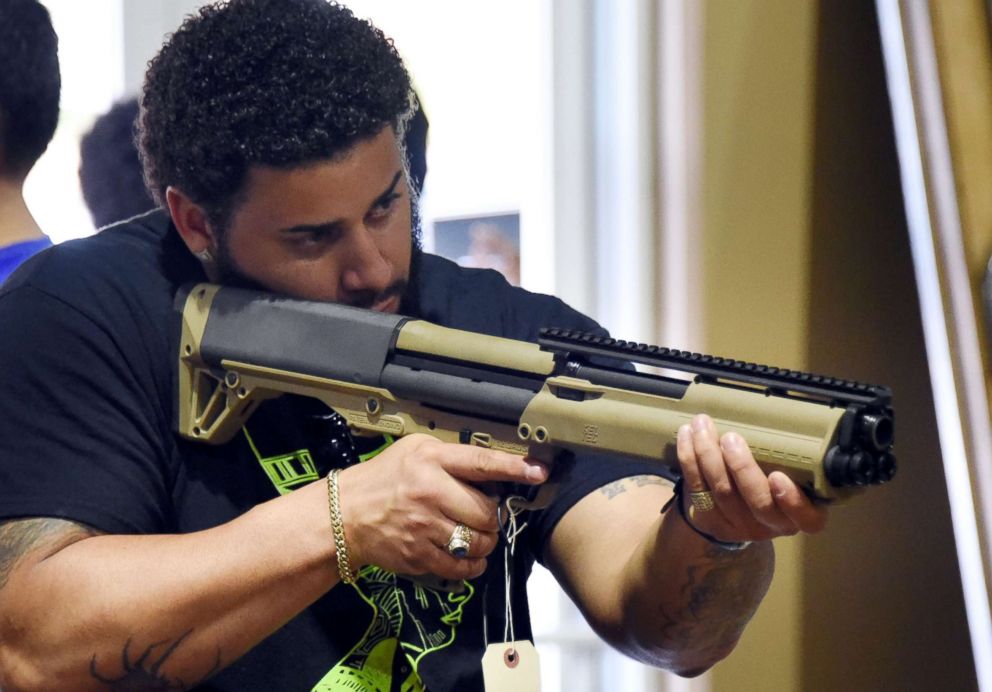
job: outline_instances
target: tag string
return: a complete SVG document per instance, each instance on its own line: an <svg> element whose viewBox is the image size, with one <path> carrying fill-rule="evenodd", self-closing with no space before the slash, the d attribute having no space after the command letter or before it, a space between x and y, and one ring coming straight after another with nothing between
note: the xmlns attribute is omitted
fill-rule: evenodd
<svg viewBox="0 0 992 692"><path fill-rule="evenodd" d="M521 499L515 496L507 498L498 511L505 505L507 518L504 526L502 517L498 516L501 531L505 539L504 548L504 597L505 606L504 623L504 643L516 641L514 630L512 600L512 564L514 557L517 537L527 526L526 522L518 526L516 517L524 511L522 507L516 506L515 501Z"/></svg>

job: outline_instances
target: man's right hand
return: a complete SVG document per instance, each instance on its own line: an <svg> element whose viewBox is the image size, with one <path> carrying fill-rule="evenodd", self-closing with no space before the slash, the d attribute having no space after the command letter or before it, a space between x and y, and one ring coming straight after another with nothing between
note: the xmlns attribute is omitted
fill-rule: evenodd
<svg viewBox="0 0 992 692"><path fill-rule="evenodd" d="M508 453L474 446L441 442L427 435L410 435L399 440L375 458L339 473L340 501L350 561L355 567L372 564L390 571L406 574L432 574L449 579L468 579L481 575L486 569L486 558L498 545L497 498L488 495L478 486L495 482L505 482L538 485L547 480L550 471L543 463ZM456 558L448 553L446 546L458 522L472 530L471 546L466 557Z"/></svg>

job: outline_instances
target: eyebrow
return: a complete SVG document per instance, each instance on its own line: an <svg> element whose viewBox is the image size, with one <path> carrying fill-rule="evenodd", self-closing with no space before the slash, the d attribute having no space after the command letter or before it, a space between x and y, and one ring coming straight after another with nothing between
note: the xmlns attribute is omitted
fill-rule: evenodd
<svg viewBox="0 0 992 692"><path fill-rule="evenodd" d="M373 204L377 204L384 201L394 193L402 174L402 170L398 170L389 185L381 195L374 200Z"/></svg>
<svg viewBox="0 0 992 692"><path fill-rule="evenodd" d="M343 230L343 222L339 220L329 221L329 222L313 224L302 224L282 229L278 233L293 235L291 234L308 234L319 233L328 234L337 232ZM378 205L394 194L397 185L402 175L402 170L398 170L394 175L390 183L385 190L377 197L372 201L372 206Z"/></svg>

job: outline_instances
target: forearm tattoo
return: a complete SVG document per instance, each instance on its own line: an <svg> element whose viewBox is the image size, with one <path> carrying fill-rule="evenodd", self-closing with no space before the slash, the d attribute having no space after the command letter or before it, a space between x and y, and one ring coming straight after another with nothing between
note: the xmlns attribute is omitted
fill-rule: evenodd
<svg viewBox="0 0 992 692"><path fill-rule="evenodd" d="M76 541L97 534L94 530L81 524L66 520L50 518L34 518L10 521L0 524L0 590L5 586L12 572L25 555L47 547L51 553Z"/></svg>
<svg viewBox="0 0 992 692"><path fill-rule="evenodd" d="M178 678L168 678L161 670L193 630L188 630L176 639L153 642L138 654L132 651L133 639L128 639L120 655L120 675L110 671L113 665L98 665L96 653L90 660L89 672L92 678L106 685L108 690L127 692L153 690L187 690L197 685L221 669L221 653L218 649L212 668L197 682L187 683ZM12 573L27 555L37 552L42 553L42 559L77 541L101 533L87 526L67 520L51 518L31 518L0 523L0 589L4 588Z"/></svg>
<svg viewBox="0 0 992 692"><path fill-rule="evenodd" d="M107 685L109 690L125 692L153 690L157 691L178 690L188 690L204 681L221 668L221 657L219 649L212 668L198 681L189 684L179 678L170 678L162 673L162 668L169 660L193 630L189 629L175 640L164 640L150 644L132 660L134 655L131 651L132 639L127 640L121 654L122 674L116 677L102 673L98 669L96 653L92 658L90 664L90 673L93 678Z"/></svg>
<svg viewBox="0 0 992 692"><path fill-rule="evenodd" d="M720 650L737 639L755 612L770 582L770 569L762 546L754 546L744 551L728 551L715 546L708 548L703 557L686 568L686 579L676 606L666 609L664 600L659 606L658 625L662 639L673 644L690 644L700 652Z"/></svg>
<svg viewBox="0 0 992 692"><path fill-rule="evenodd" d="M756 545L742 551L730 551L709 545L704 553L691 560L686 567L681 590L677 598L666 598L658 593L656 616L649 627L657 628L650 638L663 643L663 648L681 649L688 646L700 652L719 651L737 639L754 613L769 584L773 559L769 560L766 546ZM655 475L640 475L613 481L598 489L610 501L634 488L650 485L672 486L669 481Z"/></svg>

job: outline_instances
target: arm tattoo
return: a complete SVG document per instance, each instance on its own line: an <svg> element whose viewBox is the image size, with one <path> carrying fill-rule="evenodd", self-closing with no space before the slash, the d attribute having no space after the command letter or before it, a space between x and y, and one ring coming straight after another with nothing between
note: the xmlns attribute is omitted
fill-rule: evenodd
<svg viewBox="0 0 992 692"><path fill-rule="evenodd" d="M97 534L95 530L71 521L52 518L33 518L10 521L0 524L0 590L4 587L11 573L24 556L36 550L48 549L50 556L62 548L78 540Z"/></svg>
<svg viewBox="0 0 992 692"><path fill-rule="evenodd" d="M718 649L739 637L756 610L763 594L768 588L767 569L762 569L762 557L756 550L728 551L714 546L708 549L703 562L688 566L680 606L675 612L669 612L662 608L660 622L664 638L671 642L694 642L699 650Z"/></svg>
<svg viewBox="0 0 992 692"><path fill-rule="evenodd" d="M629 478L638 487L643 487L649 485L667 485L671 486L671 483L658 476L650 475L640 475Z"/></svg>
<svg viewBox="0 0 992 692"><path fill-rule="evenodd" d="M617 480L606 484L599 488L599 492L605 495L608 499L612 499L625 492L632 484L637 487L643 487L649 485L669 485L669 483L660 477L651 475L639 475Z"/></svg>
<svg viewBox="0 0 992 692"><path fill-rule="evenodd" d="M179 678L172 679L162 674L161 670L163 666L193 630L189 629L174 641L165 640L152 643L132 662L130 649L133 639L127 639L121 654L122 675L118 677L106 677L97 670L96 654L91 658L90 673L93 678L107 685L109 690L123 692L153 690L189 690L200 682L189 685ZM201 680L205 680L221 668L221 657L219 649L213 666ZM160 654L154 651L162 646Z"/></svg>
<svg viewBox="0 0 992 692"><path fill-rule="evenodd" d="M31 518L0 523L0 590L4 587L12 572L27 555L37 552L42 554L42 559L49 557L65 547L80 540L101 533L89 527L72 521L52 518ZM179 679L172 680L161 674L161 668L193 630L188 630L173 642L163 641L153 643L132 661L131 638L125 643L121 656L123 674L118 677L105 676L98 671L95 653L90 662L90 676L108 686L109 690L126 692L141 690L185 690L191 688ZM221 653L218 648L215 663L203 679L211 676L221 668Z"/></svg>
<svg viewBox="0 0 992 692"><path fill-rule="evenodd" d="M625 482L622 478L621 480L611 482L601 487L599 491L607 497L607 499L612 499L627 490Z"/></svg>

